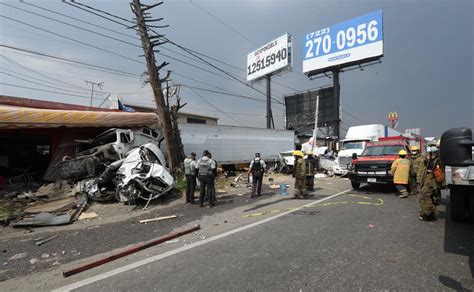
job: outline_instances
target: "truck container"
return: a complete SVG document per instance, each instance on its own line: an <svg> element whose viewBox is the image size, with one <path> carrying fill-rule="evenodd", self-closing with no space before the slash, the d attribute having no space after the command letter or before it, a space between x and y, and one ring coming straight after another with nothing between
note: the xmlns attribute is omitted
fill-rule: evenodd
<svg viewBox="0 0 474 292"><path fill-rule="evenodd" d="M267 162L278 161L280 152L290 149L294 149L294 131L259 128L201 124L179 124L180 133L185 153L195 152L199 157L205 149L209 150L212 154L213 158L221 165L226 165L248 163L255 157L255 153L260 153L262 158Z"/></svg>

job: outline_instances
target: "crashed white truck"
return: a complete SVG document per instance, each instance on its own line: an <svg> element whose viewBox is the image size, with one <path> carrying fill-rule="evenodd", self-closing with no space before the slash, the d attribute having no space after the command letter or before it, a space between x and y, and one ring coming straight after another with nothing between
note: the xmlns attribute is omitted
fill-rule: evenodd
<svg viewBox="0 0 474 292"><path fill-rule="evenodd" d="M91 200L102 201L115 199L125 203L134 203L136 199L141 198L149 201L169 191L175 184L174 179L166 167L165 157L158 146L160 137L159 133L152 129L144 127L135 130L125 129L110 129L89 140L76 140L75 143L62 145L56 156L52 161L45 175L45 180L66 180L79 183L82 191L86 193ZM71 154L70 147L74 149Z"/></svg>

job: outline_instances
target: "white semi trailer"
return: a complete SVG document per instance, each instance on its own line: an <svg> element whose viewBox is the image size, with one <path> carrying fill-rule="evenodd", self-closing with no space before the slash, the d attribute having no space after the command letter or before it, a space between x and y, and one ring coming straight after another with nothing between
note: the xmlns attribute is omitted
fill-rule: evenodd
<svg viewBox="0 0 474 292"><path fill-rule="evenodd" d="M194 152L200 157L205 149L209 150L212 154L213 158L220 164L225 165L232 164L249 163L254 157L256 152L260 153L262 158L267 162L279 160L279 153L289 149L294 149L294 131L259 128L217 125L197 124L179 124L183 146L186 154Z"/></svg>

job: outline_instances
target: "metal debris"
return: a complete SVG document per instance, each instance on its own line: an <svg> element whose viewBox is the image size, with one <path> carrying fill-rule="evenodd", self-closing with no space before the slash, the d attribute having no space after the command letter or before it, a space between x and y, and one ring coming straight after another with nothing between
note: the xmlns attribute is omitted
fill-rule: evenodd
<svg viewBox="0 0 474 292"><path fill-rule="evenodd" d="M58 237L58 235L55 235L48 237L40 239L41 240L35 240L35 244L38 246L42 246L41 245L50 241Z"/></svg>

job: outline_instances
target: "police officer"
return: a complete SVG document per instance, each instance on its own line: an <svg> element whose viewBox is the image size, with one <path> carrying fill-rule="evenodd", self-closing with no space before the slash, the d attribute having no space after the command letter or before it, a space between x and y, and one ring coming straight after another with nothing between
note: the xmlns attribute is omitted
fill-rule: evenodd
<svg viewBox="0 0 474 292"><path fill-rule="evenodd" d="M263 179L263 175L266 169L266 165L264 161L260 157L260 153L255 153L255 157L251 162L249 166L249 170L248 175L252 174L252 189L251 198L254 198L257 191L257 196L260 196L261 194L262 183Z"/></svg>
<svg viewBox="0 0 474 292"><path fill-rule="evenodd" d="M417 179L418 179L420 186L420 197L419 201L421 210L419 214L419 220L428 221L436 220L436 205L439 205L440 197L440 191L444 182L444 170L438 155L438 149L435 145L428 148L428 158L419 170Z"/></svg>
<svg viewBox="0 0 474 292"><path fill-rule="evenodd" d="M407 153L405 150L399 150L399 158L394 161L391 166L391 171L393 175L393 181L400 195L398 196L401 198L406 198L409 194L407 188L409 178L410 162L406 157Z"/></svg>
<svg viewBox="0 0 474 292"><path fill-rule="evenodd" d="M411 150L411 154L409 158L410 162L410 176L409 181L410 191L410 195L415 195L418 193L417 186L417 174L425 159L425 157L421 155L418 146L412 146L410 150Z"/></svg>
<svg viewBox="0 0 474 292"><path fill-rule="evenodd" d="M208 194L209 198L210 206L214 206L216 201L216 197L215 182L217 175L217 165L216 161L212 158L212 154L210 153L209 152L209 157L211 161L211 172L209 176L209 181L210 181L209 185Z"/></svg>
<svg viewBox="0 0 474 292"><path fill-rule="evenodd" d="M196 155L193 151L189 156L185 158L184 162L184 166L187 185L186 186L186 203L194 204L194 194L196 187L196 172L197 170Z"/></svg>
<svg viewBox="0 0 474 292"><path fill-rule="evenodd" d="M306 154L307 154L307 158L305 159L306 173L306 178L305 183L308 191L314 191L314 172L316 165L316 160L313 156L313 154L312 150L308 150Z"/></svg>
<svg viewBox="0 0 474 292"><path fill-rule="evenodd" d="M303 152L299 150L292 151L295 158L293 177L295 177L295 183L294 198L298 199L303 198L306 194L305 184L306 172L306 166L304 160L304 156Z"/></svg>
<svg viewBox="0 0 474 292"><path fill-rule="evenodd" d="M199 200L200 204L200 207L203 207L205 195L208 194L210 207L215 204L211 201L211 197L209 196L210 182L210 175L215 167L210 158L209 159L210 154L208 150L203 150L203 156L197 161L198 171L198 176L200 184L200 196Z"/></svg>

